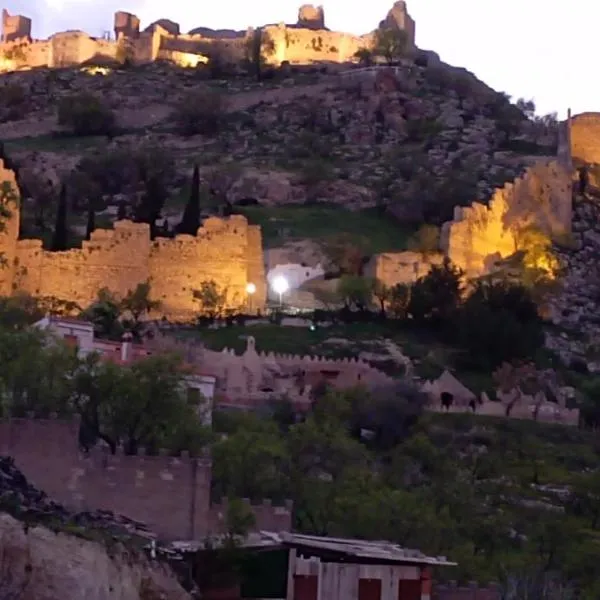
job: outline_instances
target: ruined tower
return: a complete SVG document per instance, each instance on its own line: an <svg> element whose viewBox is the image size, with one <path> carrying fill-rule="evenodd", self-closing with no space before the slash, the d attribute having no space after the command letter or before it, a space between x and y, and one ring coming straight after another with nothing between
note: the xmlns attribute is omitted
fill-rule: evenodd
<svg viewBox="0 0 600 600"><path fill-rule="evenodd" d="M21 15L10 15L6 9L3 9L2 14L2 27L1 42L9 42L25 38L31 39L31 31L32 23L31 19Z"/></svg>

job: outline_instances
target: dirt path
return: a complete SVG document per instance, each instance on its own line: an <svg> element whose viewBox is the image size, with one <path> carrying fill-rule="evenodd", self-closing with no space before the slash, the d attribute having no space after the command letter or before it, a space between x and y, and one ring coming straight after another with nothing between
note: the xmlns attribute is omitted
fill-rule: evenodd
<svg viewBox="0 0 600 600"><path fill-rule="evenodd" d="M231 95L227 112L235 112L247 109L261 102L274 103L285 103L302 96L318 96L333 85L333 81L323 83L291 87L249 91ZM9 123L0 124L0 140L12 140L29 137L38 137L51 134L56 126L56 120L54 116L36 117L34 116L28 119ZM167 104L155 104L146 106L142 109L128 108L117 111L117 117L119 122L126 127L138 129L155 126L169 117L172 107Z"/></svg>

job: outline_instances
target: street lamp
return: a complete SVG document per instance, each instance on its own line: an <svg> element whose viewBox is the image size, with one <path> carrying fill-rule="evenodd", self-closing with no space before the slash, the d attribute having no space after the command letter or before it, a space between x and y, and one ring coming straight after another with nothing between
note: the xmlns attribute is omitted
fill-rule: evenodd
<svg viewBox="0 0 600 600"><path fill-rule="evenodd" d="M279 296L279 300L280 308L283 304L282 299L284 294L289 288L289 284L286 278L280 275L274 278L272 282L272 288Z"/></svg>
<svg viewBox="0 0 600 600"><path fill-rule="evenodd" d="M255 284L251 282L249 282L246 286L246 292L248 296L248 308L250 313L252 313L252 299L254 294L256 293L257 289Z"/></svg>

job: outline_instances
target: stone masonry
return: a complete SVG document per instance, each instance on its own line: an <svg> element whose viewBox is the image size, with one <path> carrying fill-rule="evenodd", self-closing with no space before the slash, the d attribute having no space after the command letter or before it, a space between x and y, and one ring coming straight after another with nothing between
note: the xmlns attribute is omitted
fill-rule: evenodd
<svg viewBox="0 0 600 600"><path fill-rule="evenodd" d="M164 540L198 540L223 531L227 503L210 504L212 465L210 458L193 458L189 456L147 456L141 451L138 456L113 455L101 448L95 448L85 455L78 447L79 420L33 419L16 419L0 422L0 454L13 457L16 465L36 488L43 490L53 499L76 511L95 510L107 510L143 523ZM257 530L286 531L291 530L291 503L278 507L267 500L253 508Z"/></svg>
<svg viewBox="0 0 600 600"><path fill-rule="evenodd" d="M50 252L43 249L41 239L18 240L19 224L19 211L13 203L12 215L4 232L0 233L0 252L4 253L7 264L0 272L0 294L5 295L20 291L36 296L50 297L75 302L82 307L88 306L97 296L99 289L106 288L121 297L140 283L151 281L152 296L162 304L155 316L164 316L172 320L188 320L198 314L202 307L194 300L193 293L203 282L214 281L220 290L227 293L227 307L244 310L248 304L247 283L255 283L256 291L252 298L253 310L263 309L266 299L266 288L260 227L249 225L244 216L233 216L227 219L208 218L195 236L181 235L171 239L161 238L151 241L149 226L125 220L116 222L112 230L99 229L93 232L90 240L83 242L82 247L62 252ZM6 169L0 160L0 181L6 182L18 193L14 173Z"/></svg>
<svg viewBox="0 0 600 600"><path fill-rule="evenodd" d="M24 59L17 68L51 67L56 68L81 64L89 61L116 59L120 38L127 38L131 43L134 61L139 63L167 60L183 65L196 65L204 60L212 44L219 43L222 50L235 60L243 57L248 31L240 31L225 38L197 33L177 34L180 25L168 20L158 20L144 31L140 31L140 22L138 16L122 11L115 13L114 29L116 40L94 38L81 31L60 32L45 40L30 40L31 21L25 17L13 17L5 13L2 42L0 46L0 53L6 53L16 46L24 52ZM325 30L323 8L305 5L300 8L298 23L289 25L282 23L263 27L274 42L274 51L268 58L269 62L278 65L285 61L295 64L306 64L324 62L353 62L357 51L372 44L373 36L371 32L361 36ZM414 21L409 16L404 2L397 2L388 15L389 25L407 30L410 47L414 47ZM15 66L7 63L3 70L14 70Z"/></svg>

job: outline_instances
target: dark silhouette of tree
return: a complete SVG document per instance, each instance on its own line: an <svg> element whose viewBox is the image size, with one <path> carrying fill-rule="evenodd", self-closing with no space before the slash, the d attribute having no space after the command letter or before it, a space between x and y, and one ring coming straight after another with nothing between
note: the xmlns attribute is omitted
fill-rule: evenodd
<svg viewBox="0 0 600 600"><path fill-rule="evenodd" d="M191 235L195 236L200 226L200 217L201 213L200 206L200 179L198 166L195 164L192 178L190 195L184 211L182 219L177 228L178 233Z"/></svg>
<svg viewBox="0 0 600 600"><path fill-rule="evenodd" d="M95 221L95 210L93 201L89 199L88 204L88 210L87 219L86 234L85 239L89 241L91 237L91 233L95 230L96 226Z"/></svg>
<svg viewBox="0 0 600 600"><path fill-rule="evenodd" d="M63 184L61 188L56 216L55 228L51 246L51 251L62 251L67 249L68 243L67 210L67 193L66 186Z"/></svg>

